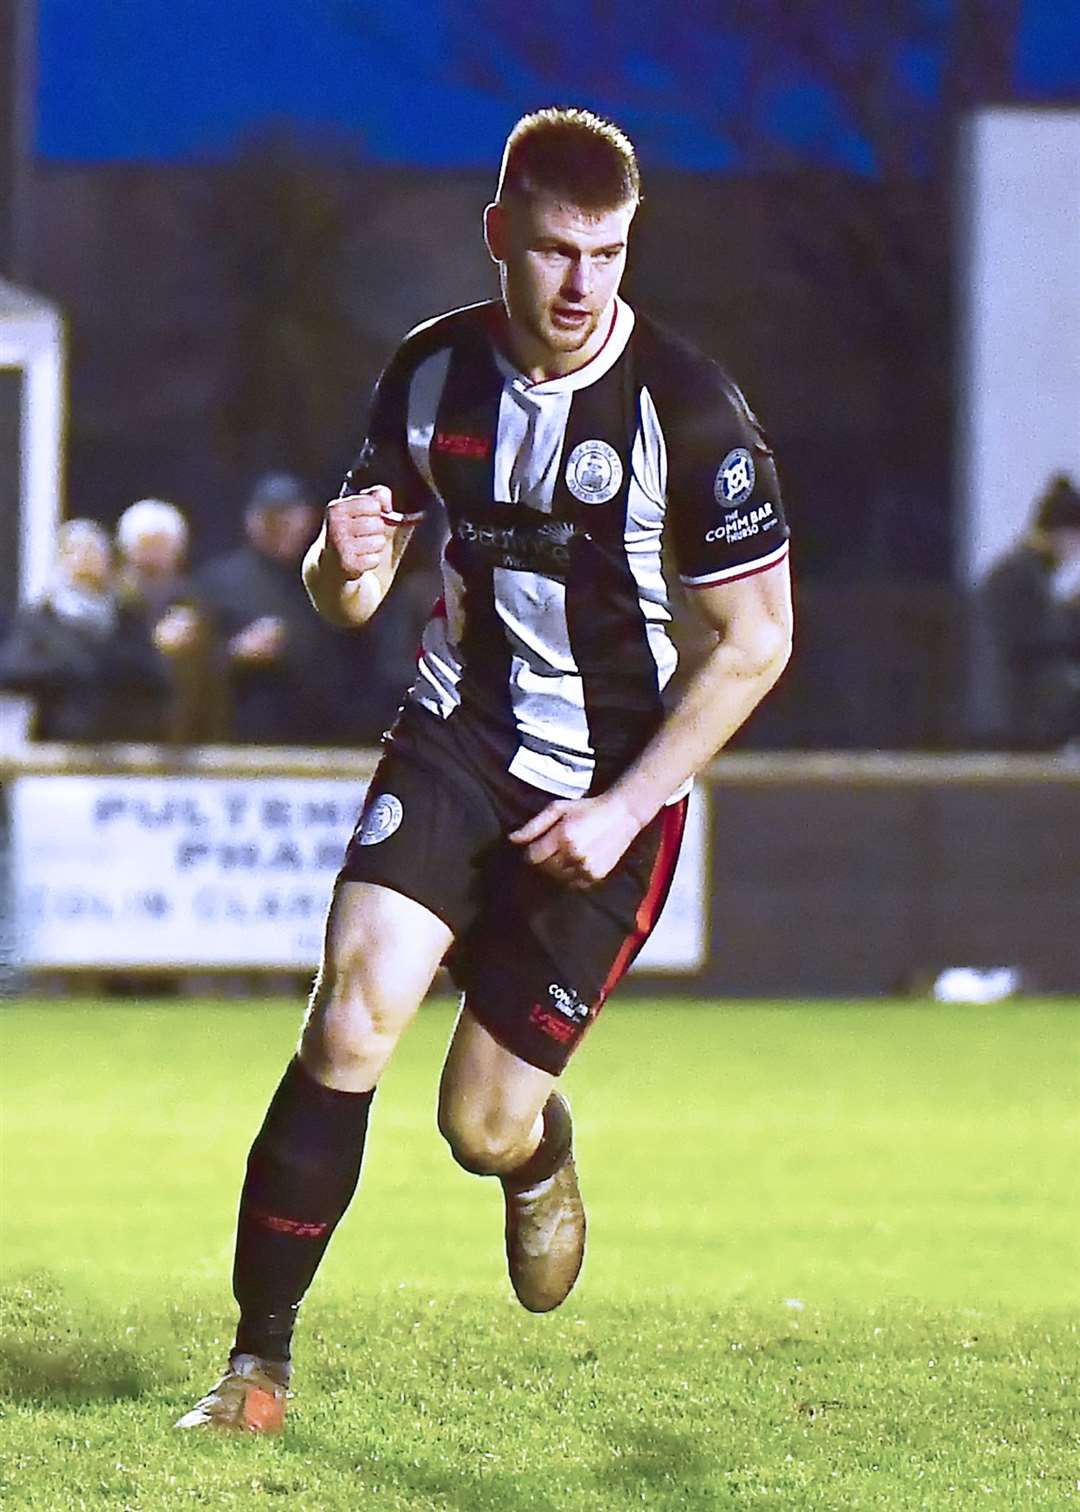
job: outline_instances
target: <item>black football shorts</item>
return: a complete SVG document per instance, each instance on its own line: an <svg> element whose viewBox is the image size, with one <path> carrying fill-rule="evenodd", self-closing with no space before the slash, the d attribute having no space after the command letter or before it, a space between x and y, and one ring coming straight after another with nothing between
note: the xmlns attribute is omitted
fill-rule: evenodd
<svg viewBox="0 0 1080 1512"><path fill-rule="evenodd" d="M551 796L514 779L485 783L474 765L462 760L451 733L432 715L407 718L377 767L338 880L378 883L413 899L443 920L455 935L446 963L471 1012L505 1048L532 1065L557 1076L655 926L669 890L685 824L686 800L668 806L641 832L612 873L587 891L562 886L528 863L505 836L549 803Z"/></svg>

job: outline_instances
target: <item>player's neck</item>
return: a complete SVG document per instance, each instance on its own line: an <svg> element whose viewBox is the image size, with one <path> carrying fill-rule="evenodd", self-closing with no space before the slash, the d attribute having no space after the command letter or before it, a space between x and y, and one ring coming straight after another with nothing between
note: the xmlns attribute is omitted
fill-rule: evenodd
<svg viewBox="0 0 1080 1512"><path fill-rule="evenodd" d="M554 351L511 318L503 307L501 312L499 340L510 360L531 383L537 384L578 371L597 357L612 335L617 317L617 301L612 299L610 306L601 316L596 329L585 344L575 351L563 353Z"/></svg>

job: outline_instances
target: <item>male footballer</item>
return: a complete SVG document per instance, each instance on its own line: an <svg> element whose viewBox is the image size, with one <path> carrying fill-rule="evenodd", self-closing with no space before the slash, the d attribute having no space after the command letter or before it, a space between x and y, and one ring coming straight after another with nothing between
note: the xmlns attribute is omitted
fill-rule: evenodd
<svg viewBox="0 0 1080 1512"><path fill-rule="evenodd" d="M443 594L424 633L418 668L352 836L329 910L323 957L300 1040L250 1152L240 1204L234 1275L240 1322L225 1376L177 1425L276 1433L284 1424L292 1335L300 1303L357 1185L374 1088L444 960L463 994L439 1089L438 1126L459 1166L502 1182L509 1277L521 1304L537 1313L558 1307L573 1288L583 1260L586 1221L572 1154L572 1116L555 1082L658 920L675 867L691 778L720 749L775 683L789 656L792 617L786 528L771 450L742 394L715 363L629 307L618 295L641 185L633 146L616 126L582 109L546 109L523 117L510 133L483 235L500 275L501 299L457 310L416 328L400 346L377 384L365 443L304 562L304 583L318 612L339 626L362 625L383 602L417 522L441 504L447 517ZM676 665L663 543L712 635L708 653L670 707L663 696Z"/></svg>

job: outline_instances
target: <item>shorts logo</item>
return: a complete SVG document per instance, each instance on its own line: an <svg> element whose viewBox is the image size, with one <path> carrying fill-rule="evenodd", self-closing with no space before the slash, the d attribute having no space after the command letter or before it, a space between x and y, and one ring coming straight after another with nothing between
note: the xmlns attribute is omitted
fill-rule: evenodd
<svg viewBox="0 0 1080 1512"><path fill-rule="evenodd" d="M547 988L548 1003L538 1002L533 1004L528 1021L543 1034L561 1044L571 1044L588 1025L590 1018L590 1008L574 990L565 988L557 983L550 983Z"/></svg>
<svg viewBox="0 0 1080 1512"><path fill-rule="evenodd" d="M556 983L551 983L548 987L548 995L558 1012L574 1022L587 1022L589 1015L589 1008L572 989L567 989Z"/></svg>
<svg viewBox="0 0 1080 1512"><path fill-rule="evenodd" d="M364 814L358 834L358 843L362 846L374 845L382 842L391 836L400 826L403 816L403 807L401 802L394 794L384 793L378 796Z"/></svg>
<svg viewBox="0 0 1080 1512"><path fill-rule="evenodd" d="M754 489L756 473L752 455L747 449L739 447L728 453L717 472L714 482L714 495L716 502L726 508L738 507L749 499Z"/></svg>
<svg viewBox="0 0 1080 1512"><path fill-rule="evenodd" d="M565 471L566 485L573 496L585 504L602 504L611 500L620 489L623 478L623 467L621 459L613 447L598 439L581 442L571 453Z"/></svg>
<svg viewBox="0 0 1080 1512"><path fill-rule="evenodd" d="M570 1044L576 1035L576 1026L553 1012L538 1002L531 1008L529 1023L546 1036L561 1044Z"/></svg>

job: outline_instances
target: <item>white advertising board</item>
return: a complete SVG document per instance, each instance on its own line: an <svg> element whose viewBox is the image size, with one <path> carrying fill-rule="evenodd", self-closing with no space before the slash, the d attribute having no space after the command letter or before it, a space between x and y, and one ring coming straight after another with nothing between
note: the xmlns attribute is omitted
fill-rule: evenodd
<svg viewBox="0 0 1080 1512"><path fill-rule="evenodd" d="M331 888L364 794L365 783L341 778L23 775L11 785L11 834L17 955L30 968L314 969L320 951L323 920ZM692 803L686 839L667 908L639 963L653 971L695 971L705 956L706 797L698 793Z"/></svg>

